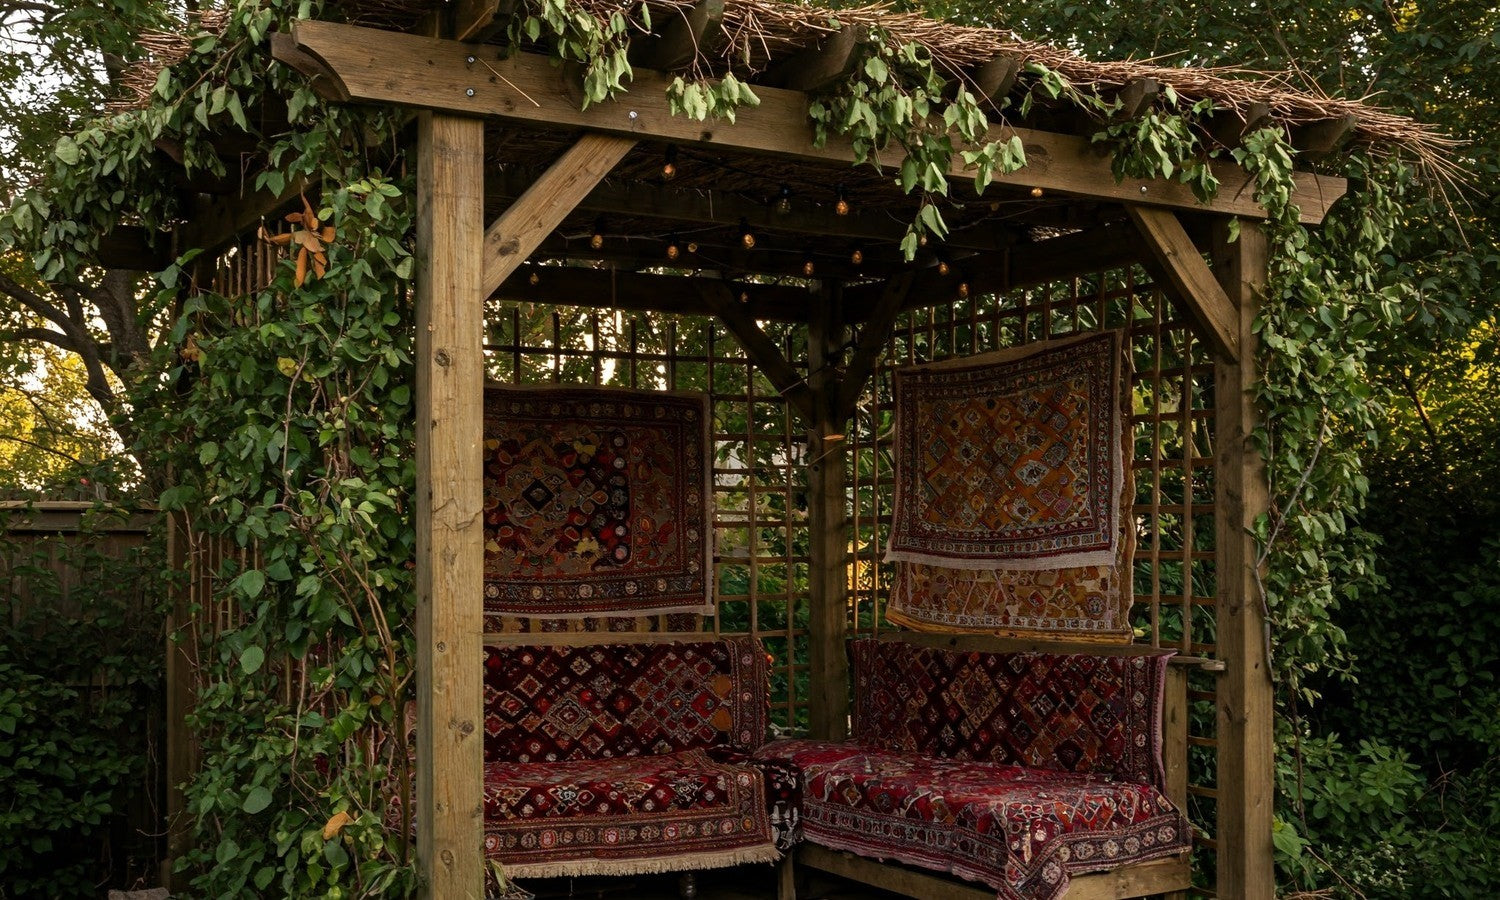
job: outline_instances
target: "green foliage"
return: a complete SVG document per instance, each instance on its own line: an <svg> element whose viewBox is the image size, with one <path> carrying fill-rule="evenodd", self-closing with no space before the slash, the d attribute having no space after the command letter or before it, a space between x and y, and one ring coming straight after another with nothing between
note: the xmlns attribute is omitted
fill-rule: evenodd
<svg viewBox="0 0 1500 900"><path fill-rule="evenodd" d="M162 562L159 541L116 557L100 551L95 544L103 538L90 537L0 538L0 755L0 782L5 785L5 802L0 805L0 898L89 896L114 875L147 865L154 853L124 834L129 801L150 789L150 762L157 737L149 727L161 693L160 615L154 607L162 601L159 572Z"/></svg>
<svg viewBox="0 0 1500 900"><path fill-rule="evenodd" d="M903 151L897 180L905 193L920 190L924 201L901 244L903 252L909 261L929 234L942 239L948 233L937 199L948 195L948 179L955 152L961 153L965 165L976 168L975 187L981 194L996 175L1013 172L1025 165L1025 152L1017 135L1003 141L987 141L989 121L976 95L961 83L950 98L944 93L949 79L938 71L928 51L915 44L896 44L882 29L872 29L858 56L850 77L836 82L808 105L817 146L823 146L831 133L851 138L856 163L889 164L882 159L893 146Z"/></svg>

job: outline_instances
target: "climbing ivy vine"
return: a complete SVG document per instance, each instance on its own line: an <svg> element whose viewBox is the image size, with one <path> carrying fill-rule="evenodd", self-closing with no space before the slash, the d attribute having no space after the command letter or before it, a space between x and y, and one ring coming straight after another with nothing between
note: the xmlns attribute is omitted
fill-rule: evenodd
<svg viewBox="0 0 1500 900"><path fill-rule="evenodd" d="M268 34L324 12L315 0L242 0L222 31L195 32L185 58L162 73L145 109L94 121L58 141L49 180L23 196L0 221L6 246L28 250L44 276L84 264L122 214L154 230L182 216L169 165L154 148L170 139L190 172L227 173L209 138L237 130L259 138L269 162L253 186L278 191L307 182L310 207L295 223L267 223L304 249L282 263L270 285L243 297L215 293L191 250L158 276L158 288L142 306L142 324L174 336L139 387L143 443L175 477L160 503L187 516L196 532L245 550L224 563L217 593L184 637L203 647L204 681L193 724L202 742L202 771L187 788L195 847L183 863L199 895L379 896L413 890L405 707L411 696L412 529L411 188L396 114L324 103L295 72L268 64ZM1274 269L1260 325L1265 375L1257 392L1268 426L1256 435L1272 474L1276 508L1256 529L1271 563L1264 592L1277 624L1276 672L1297 691L1310 668L1340 664L1340 634L1327 618L1328 607L1369 571L1369 543L1350 536L1348 520L1366 490L1355 447L1328 435L1356 433L1377 407L1363 369L1372 334L1402 321L1402 300L1372 288L1409 173L1393 162L1350 161L1359 190L1316 235L1301 227L1293 201L1292 154L1280 131L1251 133L1232 157L1256 176L1258 198L1269 210ZM819 141L838 135L853 141L855 164L899 155L898 183L923 198L902 244L909 259L927 237L941 239L955 153L973 170L976 190L1027 163L1020 139L988 140L993 111L964 84L952 91L927 51L875 29L861 49L852 76L815 95L808 114ZM1116 101L1070 86L1055 73L1033 66L1020 107L1065 95L1100 118L1097 140L1112 149L1116 176L1180 179L1206 199L1218 189L1207 161L1224 153L1201 138L1209 103L1186 104L1168 90L1143 116L1115 121ZM650 30L649 6L618 7L604 17L570 0L529 0L508 30L509 41L582 65L585 104L604 102L629 88L629 42ZM667 88L673 114L727 120L760 100L733 72L714 79L697 63ZM291 127L284 134L262 135L251 115L267 97L284 98Z"/></svg>

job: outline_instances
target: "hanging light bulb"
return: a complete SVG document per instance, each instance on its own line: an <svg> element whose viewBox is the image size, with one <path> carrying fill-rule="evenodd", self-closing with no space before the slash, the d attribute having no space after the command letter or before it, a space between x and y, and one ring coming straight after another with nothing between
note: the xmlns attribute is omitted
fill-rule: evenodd
<svg viewBox="0 0 1500 900"><path fill-rule="evenodd" d="M663 181L670 181L675 178L677 171L677 147L673 144L669 144L666 149L664 163L661 172Z"/></svg>
<svg viewBox="0 0 1500 900"><path fill-rule="evenodd" d="M1031 196L1034 198L1041 198L1044 194L1044 190L1040 187L1033 187L1030 192Z"/></svg>
<svg viewBox="0 0 1500 900"><path fill-rule="evenodd" d="M540 279L537 272L534 271L530 273L528 280L530 285L534 286L538 284Z"/></svg>
<svg viewBox="0 0 1500 900"><path fill-rule="evenodd" d="M602 218L595 221L593 232L590 238L590 244L591 248L596 250L601 249L604 243L604 227Z"/></svg>
<svg viewBox="0 0 1500 900"><path fill-rule="evenodd" d="M778 198L775 204L775 211L779 214L784 215L789 213L792 207L791 200L791 190L786 184L780 186Z"/></svg>
<svg viewBox="0 0 1500 900"><path fill-rule="evenodd" d="M751 230L747 219L742 218L740 222L740 229L741 233L740 237L743 247L747 250L753 249L756 245L756 240L755 236Z"/></svg>
<svg viewBox="0 0 1500 900"><path fill-rule="evenodd" d="M864 260L864 255L862 250L860 247L856 246L851 253L850 258L850 262L854 265L858 266L862 264Z"/></svg>
<svg viewBox="0 0 1500 900"><path fill-rule="evenodd" d="M839 183L836 187L836 196L835 211L838 216L847 216L850 211L850 205L847 199L845 187L843 183Z"/></svg>
<svg viewBox="0 0 1500 900"><path fill-rule="evenodd" d="M815 265L814 261L810 255L804 257L802 268L802 272L805 277L812 277L815 273Z"/></svg>
<svg viewBox="0 0 1500 900"><path fill-rule="evenodd" d="M925 248L928 244L928 236L924 233L919 235L918 242L919 247Z"/></svg>
<svg viewBox="0 0 1500 900"><path fill-rule="evenodd" d="M681 253L677 236L674 232L669 238L665 251L667 259L673 261L677 260Z"/></svg>
<svg viewBox="0 0 1500 900"><path fill-rule="evenodd" d="M747 303L749 300L749 296L747 292L741 291L739 295L739 299L741 303Z"/></svg>
<svg viewBox="0 0 1500 900"><path fill-rule="evenodd" d="M946 277L950 271L950 267L948 263L945 259L939 258L937 269L939 276Z"/></svg>
<svg viewBox="0 0 1500 900"><path fill-rule="evenodd" d="M689 242L687 246L687 250L689 254L696 254L699 248L697 242Z"/></svg>
<svg viewBox="0 0 1500 900"><path fill-rule="evenodd" d="M970 286L966 279L958 284L958 295L960 298L967 299L970 294Z"/></svg>

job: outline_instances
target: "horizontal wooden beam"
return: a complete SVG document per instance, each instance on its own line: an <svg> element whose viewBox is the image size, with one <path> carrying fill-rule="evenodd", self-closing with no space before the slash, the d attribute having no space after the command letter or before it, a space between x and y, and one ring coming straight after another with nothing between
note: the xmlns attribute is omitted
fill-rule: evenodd
<svg viewBox="0 0 1500 900"><path fill-rule="evenodd" d="M635 137L722 148L847 169L855 158L850 140L834 135L817 147L808 114L809 97L804 92L757 86L760 106L740 110L736 122L698 122L670 113L666 92L672 76L649 70L636 70L629 93L617 101L582 106L582 83L543 55L518 53L505 60L497 48L317 21L298 21L293 27L291 45L273 43L275 58L317 77L313 86L334 99L395 104L527 123L537 127L592 130ZM1015 173L996 177L998 182L1077 196L1264 219L1266 211L1254 200L1254 178L1233 163L1214 161L1210 167L1221 185L1217 198L1208 204L1200 203L1188 185L1165 179L1114 179L1109 156L1083 137L1002 126L991 127L989 141L1020 137L1028 164ZM1345 179L1298 172L1294 197L1305 222L1320 223L1330 205L1347 191ZM897 168L904 154L892 147L877 155L878 164ZM971 175L957 153L950 174Z"/></svg>
<svg viewBox="0 0 1500 900"><path fill-rule="evenodd" d="M843 281L862 281L878 279L915 268L900 258L899 251L891 250L878 254L871 250L860 265L855 265L841 254L766 248L764 240L748 253L742 247L708 243L701 235L696 238L698 250L695 254L685 249L692 243L685 239L678 239L679 255L675 260L668 258L665 251L668 241L660 238L609 238L601 248L593 248L587 240L554 236L544 241L532 254L532 260L599 261L613 268L631 271L646 269L669 268L711 272L725 277L756 276L803 278L831 278ZM814 272L808 273L805 267L811 260ZM809 250L818 251L818 247L810 245Z"/></svg>
<svg viewBox="0 0 1500 900"><path fill-rule="evenodd" d="M712 314L694 284L707 279L684 275L648 274L569 266L524 266L514 274L491 297L496 300L529 302L603 309L695 315ZM813 296L806 290L794 286L732 284L732 290L754 320L799 322L807 320Z"/></svg>
<svg viewBox="0 0 1500 900"><path fill-rule="evenodd" d="M195 248L210 252L216 251L257 226L263 219L276 213L289 205L312 186L313 182L305 176L298 176L286 184L280 191L258 190L240 196L215 198L199 207L173 234L173 254L178 255Z"/></svg>
<svg viewBox="0 0 1500 900"><path fill-rule="evenodd" d="M1127 205L1125 211L1140 233L1164 280L1162 287L1179 302L1216 352L1231 362L1241 358L1236 326L1238 313L1227 294L1172 211Z"/></svg>
<svg viewBox="0 0 1500 900"><path fill-rule="evenodd" d="M903 305L907 310L948 303L958 297L960 284L968 284L971 293L1001 293L1095 273L1139 262L1145 254L1141 239L1134 229L1124 224L1112 224L1028 244L1020 244L1002 254L977 255L950 267L949 274L943 275L936 269L927 269L915 279ZM861 285L848 288L845 293L845 311L851 324L866 321L878 307L881 285Z"/></svg>
<svg viewBox="0 0 1500 900"><path fill-rule="evenodd" d="M879 211L854 210L842 217L832 210L801 204L785 215L776 212L772 206L732 192L664 187L647 182L619 182L600 184L577 204L578 211L656 219L675 222L736 225L743 220L755 230L899 243L907 231L907 224ZM1015 242L1015 232L1007 225L988 223L981 227L955 229L943 242L949 247L986 251L1002 249ZM506 203L524 193L541 173L537 169L511 167L486 178L486 203Z"/></svg>

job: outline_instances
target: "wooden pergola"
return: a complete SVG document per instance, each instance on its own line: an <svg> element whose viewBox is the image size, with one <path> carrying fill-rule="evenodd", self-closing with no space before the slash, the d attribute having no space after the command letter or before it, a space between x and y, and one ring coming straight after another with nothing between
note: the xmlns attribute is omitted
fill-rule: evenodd
<svg viewBox="0 0 1500 900"><path fill-rule="evenodd" d="M829 27L759 60L758 107L741 109L736 122L697 122L669 113L667 85L716 35L727 0L706 0L660 20L655 35L637 40L628 95L584 109L577 69L484 42L502 30L512 9L498 0L463 0L400 31L305 20L274 40L275 57L305 74L325 97L415 110L417 141L417 585L417 856L432 898L483 896L482 721L483 585L481 435L487 300L492 298L715 317L786 400L818 455L808 457L810 732L840 739L848 726L849 688L844 643L850 632L850 489L848 425L901 316L964 296L1067 282L1088 273L1140 265L1174 304L1212 360L1214 642L1190 645L1214 679L1218 897L1272 897L1273 697L1251 526L1270 503L1263 462L1249 441L1257 416L1249 391L1256 378L1256 291L1266 278L1268 248L1251 174L1222 159L1211 164L1221 190L1206 204L1179 181L1115 179L1110 158L1085 136L1092 124L1060 104L1039 104L1025 124L992 126L990 139L1021 138L1028 165L998 179L983 198L956 188L950 237L907 263L896 248L918 206L874 166L852 168L853 146L838 136L816 146L808 115L809 95L847 75L862 31ZM298 183L277 194L210 202L178 234L181 247L224 244L305 187ZM974 87L993 103L1024 87L1021 59L1003 52L965 72ZM1336 149L1359 132L1356 115L1287 123L1296 143L1311 155ZM1347 188L1342 178L1301 172L1295 198L1304 222L1316 226ZM1268 103L1235 103L1213 123L1225 147L1248 129L1280 121ZM1160 78L1141 74L1116 86L1123 118L1146 110L1161 87ZM805 328L807 360L792 359L767 332L768 321ZM680 230L714 263L666 261ZM656 232L657 238L589 242L601 219L626 232ZM700 174L663 178L663 162L679 155ZM737 245L746 229L777 237L752 251ZM791 212L775 209L788 183L800 186ZM903 155L896 148L879 154L879 166L897 168ZM955 156L954 185L969 176Z"/></svg>

